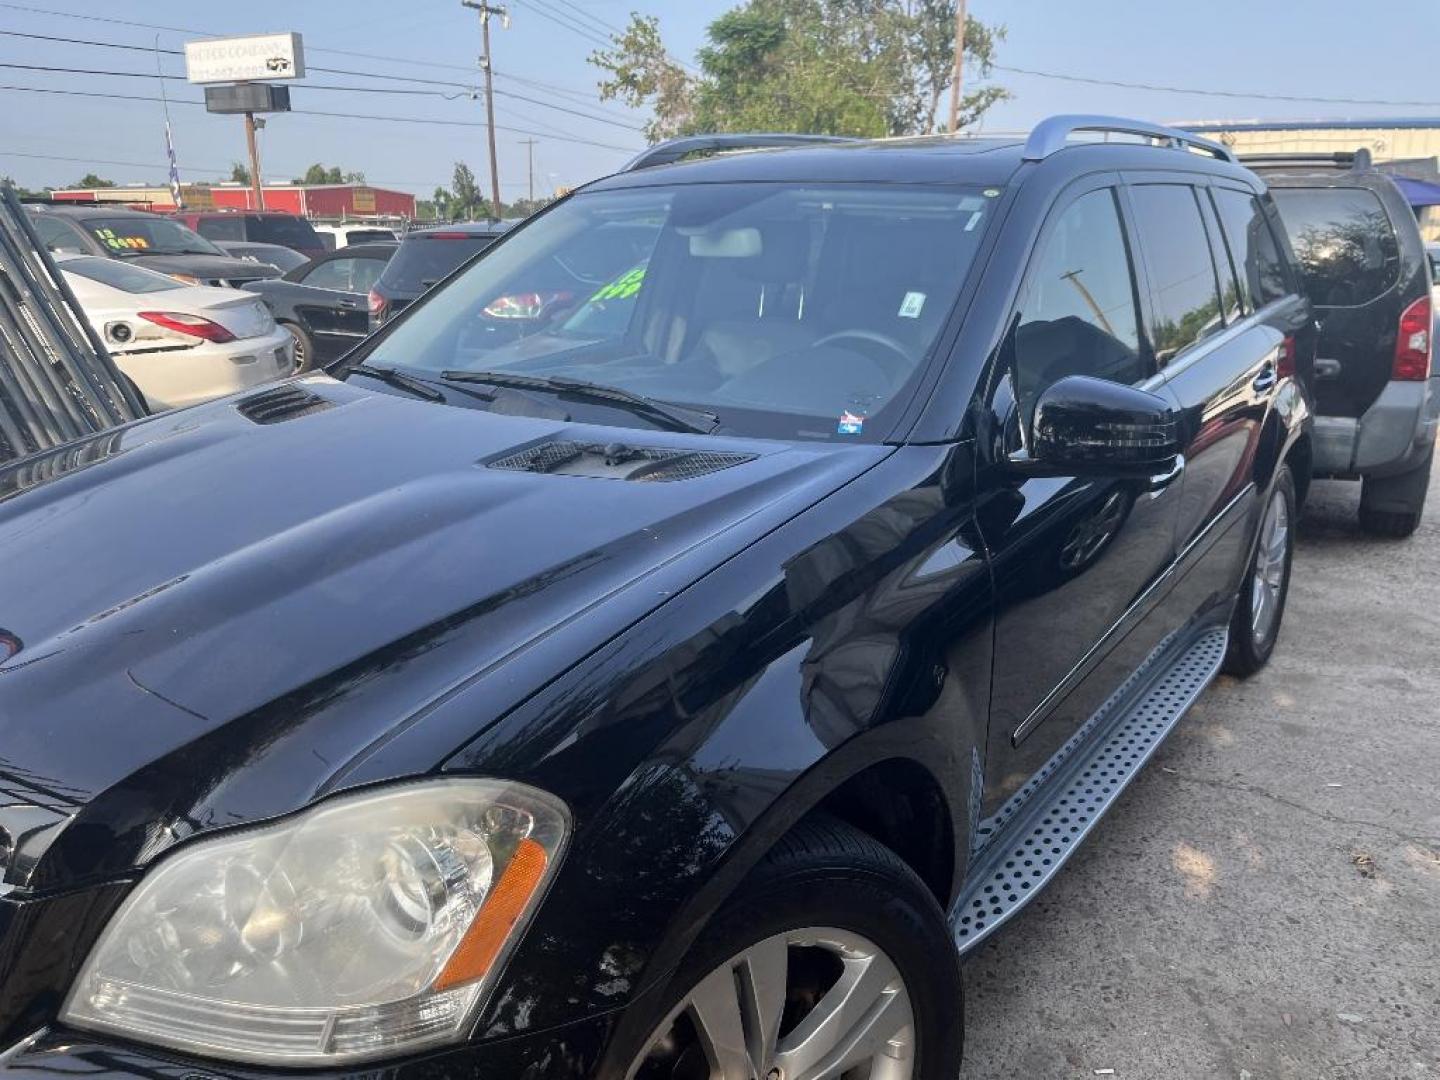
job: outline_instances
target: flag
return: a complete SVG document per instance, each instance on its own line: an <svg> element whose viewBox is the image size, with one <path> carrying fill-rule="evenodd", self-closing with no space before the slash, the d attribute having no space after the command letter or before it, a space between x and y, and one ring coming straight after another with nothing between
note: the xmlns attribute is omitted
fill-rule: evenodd
<svg viewBox="0 0 1440 1080"><path fill-rule="evenodd" d="M184 209L177 163L169 122L167 118L165 125L165 133L166 145L169 167L169 182L173 200L176 210Z"/></svg>

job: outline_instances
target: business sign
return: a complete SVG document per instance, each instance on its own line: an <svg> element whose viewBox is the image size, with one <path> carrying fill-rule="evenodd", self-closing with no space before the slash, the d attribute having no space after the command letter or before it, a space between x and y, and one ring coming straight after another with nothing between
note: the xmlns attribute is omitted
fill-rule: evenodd
<svg viewBox="0 0 1440 1080"><path fill-rule="evenodd" d="M290 86L250 82L224 85L208 85L204 87L206 110L212 113L227 113L282 112L290 110Z"/></svg>
<svg viewBox="0 0 1440 1080"><path fill-rule="evenodd" d="M354 188L353 193L353 210L358 213L375 213L377 209L376 193L372 188Z"/></svg>
<svg viewBox="0 0 1440 1080"><path fill-rule="evenodd" d="M191 83L210 83L303 78L305 74L302 38L297 32L265 35L207 39L184 44L187 78Z"/></svg>

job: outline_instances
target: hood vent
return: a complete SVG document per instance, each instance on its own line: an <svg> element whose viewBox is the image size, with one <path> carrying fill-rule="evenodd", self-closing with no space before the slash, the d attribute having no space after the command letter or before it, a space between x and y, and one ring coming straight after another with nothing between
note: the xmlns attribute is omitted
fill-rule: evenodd
<svg viewBox="0 0 1440 1080"><path fill-rule="evenodd" d="M488 467L503 470L624 480L639 482L668 482L692 479L753 460L755 455L739 453L652 447L637 447L619 443L595 444L559 440L543 443L490 462Z"/></svg>
<svg viewBox="0 0 1440 1080"><path fill-rule="evenodd" d="M284 385L244 399L237 406L238 411L248 419L257 424L274 424L296 419L334 407L334 403L301 387L293 385Z"/></svg>

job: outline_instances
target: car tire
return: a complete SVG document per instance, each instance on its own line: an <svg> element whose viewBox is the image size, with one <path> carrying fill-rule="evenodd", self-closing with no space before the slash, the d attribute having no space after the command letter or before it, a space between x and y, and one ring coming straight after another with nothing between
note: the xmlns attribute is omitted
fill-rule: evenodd
<svg viewBox="0 0 1440 1080"><path fill-rule="evenodd" d="M849 1048L865 1061L872 1045L884 1047L891 1075L919 1080L953 1080L959 1070L963 1040L962 988L957 951L941 908L925 884L892 851L865 834L829 817L815 816L781 840L704 929L666 989L628 1016L611 1051L617 1074L631 1080L687 1075L717 1078L791 1076ZM876 1015L858 1049L849 1045L867 1017Z"/></svg>
<svg viewBox="0 0 1440 1080"><path fill-rule="evenodd" d="M1281 628L1290 582L1294 548L1297 500L1293 475L1288 465L1282 465L1271 486L1263 509L1253 551L1239 590L1231 622L1228 647L1223 669L1226 673L1239 677L1251 676L1265 665L1273 652Z"/></svg>
<svg viewBox="0 0 1440 1080"><path fill-rule="evenodd" d="M1411 470L1392 477L1367 477L1363 482L1359 513L1359 520L1362 530L1372 535L1393 538L1404 538L1414 534L1421 520L1428 492L1434 456L1433 444L1423 463Z"/></svg>
<svg viewBox="0 0 1440 1080"><path fill-rule="evenodd" d="M315 357L313 340L303 328L294 323L286 321L278 324L290 334L294 342L294 353L296 364L291 374L299 374L313 369L315 362Z"/></svg>

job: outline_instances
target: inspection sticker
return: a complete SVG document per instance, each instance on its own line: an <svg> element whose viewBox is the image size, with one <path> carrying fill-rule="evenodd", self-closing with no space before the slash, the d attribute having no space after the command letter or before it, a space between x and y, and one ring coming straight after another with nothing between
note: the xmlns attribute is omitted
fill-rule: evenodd
<svg viewBox="0 0 1440 1080"><path fill-rule="evenodd" d="M910 318L919 318L927 297L924 292L910 291L905 294L898 313L899 317Z"/></svg>
<svg viewBox="0 0 1440 1080"><path fill-rule="evenodd" d="M846 410L840 414L837 426L837 434L848 435L857 435L862 433L865 417Z"/></svg>

